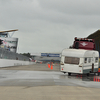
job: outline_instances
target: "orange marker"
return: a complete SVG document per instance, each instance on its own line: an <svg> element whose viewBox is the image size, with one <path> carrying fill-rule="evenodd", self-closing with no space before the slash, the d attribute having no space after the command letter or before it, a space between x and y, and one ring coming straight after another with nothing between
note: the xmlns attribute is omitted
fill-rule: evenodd
<svg viewBox="0 0 100 100"><path fill-rule="evenodd" d="M53 69L53 65L51 63L51 69Z"/></svg>
<svg viewBox="0 0 100 100"><path fill-rule="evenodd" d="M50 64L48 64L48 68L50 68Z"/></svg>
<svg viewBox="0 0 100 100"><path fill-rule="evenodd" d="M97 83L97 79L96 77L96 81Z"/></svg>
<svg viewBox="0 0 100 100"><path fill-rule="evenodd" d="M94 76L94 80L95 82L95 78Z"/></svg>

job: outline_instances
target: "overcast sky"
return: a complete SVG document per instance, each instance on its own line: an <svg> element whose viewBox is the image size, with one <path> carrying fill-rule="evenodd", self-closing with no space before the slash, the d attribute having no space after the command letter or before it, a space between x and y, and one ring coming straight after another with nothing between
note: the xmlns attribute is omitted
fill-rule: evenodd
<svg viewBox="0 0 100 100"><path fill-rule="evenodd" d="M13 37L17 37L19 38L18 45L18 53L26 53L30 52L31 53L50 52L60 52L63 50L61 49L68 48L73 43L74 39L74 37L86 37L92 33L93 33L99 29L100 29L100 0L0 0L0 31L8 30L13 29L18 29L18 30L13 36Z"/></svg>

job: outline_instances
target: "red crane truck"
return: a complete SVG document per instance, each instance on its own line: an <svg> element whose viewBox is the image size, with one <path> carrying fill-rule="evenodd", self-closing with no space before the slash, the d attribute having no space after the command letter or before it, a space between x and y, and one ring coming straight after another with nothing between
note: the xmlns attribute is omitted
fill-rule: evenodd
<svg viewBox="0 0 100 100"><path fill-rule="evenodd" d="M95 45L94 39L80 38L75 37L74 40L74 42L72 48L79 49L92 50L96 50ZM98 71L99 73L100 71L100 65Z"/></svg>
<svg viewBox="0 0 100 100"><path fill-rule="evenodd" d="M80 38L75 37L75 38L72 48L79 49L91 50L95 50L95 44L94 39Z"/></svg>

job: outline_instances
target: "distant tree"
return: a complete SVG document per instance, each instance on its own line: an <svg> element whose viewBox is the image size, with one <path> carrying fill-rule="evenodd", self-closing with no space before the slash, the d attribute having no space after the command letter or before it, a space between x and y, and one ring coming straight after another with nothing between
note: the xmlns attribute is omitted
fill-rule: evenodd
<svg viewBox="0 0 100 100"><path fill-rule="evenodd" d="M30 58L32 57L30 53L23 53L22 55L26 56Z"/></svg>

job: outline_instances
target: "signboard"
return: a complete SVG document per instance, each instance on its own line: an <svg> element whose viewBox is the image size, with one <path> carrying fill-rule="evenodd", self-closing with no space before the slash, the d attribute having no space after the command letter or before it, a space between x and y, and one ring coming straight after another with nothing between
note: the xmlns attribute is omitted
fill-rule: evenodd
<svg viewBox="0 0 100 100"><path fill-rule="evenodd" d="M41 57L42 56L46 57L47 55L47 53L41 53Z"/></svg>
<svg viewBox="0 0 100 100"><path fill-rule="evenodd" d="M46 53L41 53L41 56L48 57L60 57L60 54L56 54Z"/></svg>

